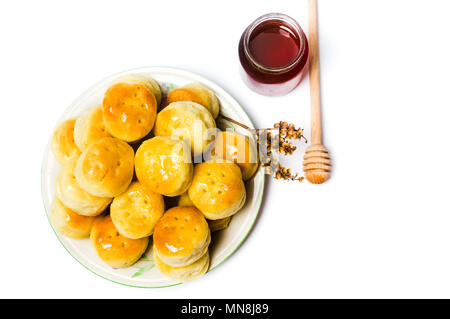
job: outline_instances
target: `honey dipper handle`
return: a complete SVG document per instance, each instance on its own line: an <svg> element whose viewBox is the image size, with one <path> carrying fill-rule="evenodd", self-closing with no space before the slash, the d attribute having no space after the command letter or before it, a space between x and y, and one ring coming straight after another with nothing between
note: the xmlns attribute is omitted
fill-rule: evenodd
<svg viewBox="0 0 450 319"><path fill-rule="evenodd" d="M310 88L311 110L311 144L322 144L322 134L321 113L320 90L319 58L318 33L317 0L309 0L309 43L310 51L309 64Z"/></svg>

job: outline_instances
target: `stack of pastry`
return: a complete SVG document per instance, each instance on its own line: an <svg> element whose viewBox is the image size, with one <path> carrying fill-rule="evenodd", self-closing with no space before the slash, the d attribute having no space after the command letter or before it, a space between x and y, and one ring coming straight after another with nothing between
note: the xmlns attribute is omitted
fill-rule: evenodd
<svg viewBox="0 0 450 319"><path fill-rule="evenodd" d="M56 181L56 195L49 214L51 222L56 230L69 237L76 238L90 237L96 251L101 259L115 268L128 267L137 261L146 250L155 225L165 210L163 197L136 181L132 182L134 174L134 150L129 144L145 137L153 128L156 117L157 107L161 100L161 92L156 80L138 75L131 75L116 80L105 93L102 105L85 111L77 118L63 121L54 132L51 143L53 154L62 167Z"/></svg>
<svg viewBox="0 0 450 319"><path fill-rule="evenodd" d="M228 132L217 132L215 120L219 113L219 101L213 92L201 84L195 83L173 90L167 96L167 106L157 112L162 99L162 94L158 83L153 79L138 74L117 78L105 92L102 105L84 112L78 118L68 120L59 125L52 138L52 149L56 159L63 166L56 182L56 195L50 213L50 219L55 229L67 236L74 238L89 237L99 257L114 268L129 267L146 252L150 236L153 236L153 258L160 272L176 280L185 281L197 278L208 270L210 258L208 248L211 241L211 233L228 227L231 217L241 209L246 199L245 181L253 176L258 166L255 147L248 137ZM178 197L177 206L166 210L165 199ZM199 155L205 157L207 161L194 165L192 159Z"/></svg>
<svg viewBox="0 0 450 319"><path fill-rule="evenodd" d="M189 281L194 279L205 273L209 266L209 254L208 249L211 239L209 226L203 215L196 207L174 207L168 210L158 222L155 228L153 239L153 254L156 265L162 273L176 280L183 281Z"/></svg>

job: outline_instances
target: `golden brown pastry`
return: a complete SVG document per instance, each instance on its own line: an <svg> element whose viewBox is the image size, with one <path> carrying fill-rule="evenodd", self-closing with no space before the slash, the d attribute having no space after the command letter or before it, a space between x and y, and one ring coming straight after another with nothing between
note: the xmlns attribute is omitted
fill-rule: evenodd
<svg viewBox="0 0 450 319"><path fill-rule="evenodd" d="M245 186L242 180L241 170L235 163L218 160L201 163L195 166L193 180L188 192L190 198L196 207L204 214L207 219L215 220L225 218L234 214L245 204L246 194Z"/></svg>
<svg viewBox="0 0 450 319"><path fill-rule="evenodd" d="M134 83L141 84L147 87L154 95L156 99L157 103L157 105L160 105L162 96L162 93L159 85L157 81L150 77L142 74L129 74L121 76L114 81L114 83Z"/></svg>
<svg viewBox="0 0 450 319"><path fill-rule="evenodd" d="M57 161L62 165L64 165L71 160L78 157L81 153L74 141L74 127L76 119L70 119L63 122L57 127L52 136L51 143L51 148L54 155Z"/></svg>
<svg viewBox="0 0 450 319"><path fill-rule="evenodd" d="M142 183L138 182L133 182L125 192L114 198L110 208L110 214L114 224L121 234L129 238L136 239L152 235L155 225L164 213L165 206L163 197L159 194L155 193Z"/></svg>
<svg viewBox="0 0 450 319"><path fill-rule="evenodd" d="M205 150L207 145L213 141L216 125L214 120L209 111L197 103L186 101L172 103L158 113L155 125L154 132L156 136L169 136L178 137L185 140L189 143L194 154L201 154Z"/></svg>
<svg viewBox="0 0 450 319"><path fill-rule="evenodd" d="M154 95L147 85L140 83L117 83L109 87L104 96L102 108L104 121L107 131L113 136L128 142L134 142L144 137L150 132L154 125L157 109L157 102Z"/></svg>
<svg viewBox="0 0 450 319"><path fill-rule="evenodd" d="M212 156L217 158L232 161L238 165L241 169L243 181L245 181L251 178L257 170L259 164L257 150L255 143L247 136L232 132L220 132L216 137L212 151Z"/></svg>
<svg viewBox="0 0 450 319"><path fill-rule="evenodd" d="M74 130L74 140L79 149L83 151L92 143L104 137L109 137L110 135L107 131L105 125L104 126L102 107L96 107L96 108L87 110L76 120Z"/></svg>
<svg viewBox="0 0 450 319"><path fill-rule="evenodd" d="M208 224L210 228L210 231L213 232L219 231L227 228L228 227L231 220L231 216L227 217L222 219L212 220L207 219Z"/></svg>
<svg viewBox="0 0 450 319"><path fill-rule="evenodd" d="M78 215L77 213L66 207L62 203L58 198L54 198L50 211L49 218L51 223L55 229L55 230L68 237L80 239L80 238L88 238L95 219L95 217L90 217Z"/></svg>
<svg viewBox="0 0 450 319"><path fill-rule="evenodd" d="M193 263L202 257L207 251L210 240L210 231L207 223L201 212L194 207L175 207L168 210L158 222L155 228L153 236L154 245L159 258L165 263L174 267L183 267Z"/></svg>
<svg viewBox="0 0 450 319"><path fill-rule="evenodd" d="M99 197L92 195L80 187L77 182L75 176L75 171L77 160L72 160L63 167L56 179L56 194L63 204L80 215L89 216L96 216L102 213L111 202L112 198Z"/></svg>
<svg viewBox="0 0 450 319"><path fill-rule="evenodd" d="M135 161L136 175L139 181L147 186L154 192L167 196L177 196L186 191L190 184L192 179L193 166L191 160L189 149L185 141L172 137L157 136L143 142L137 150Z"/></svg>
<svg viewBox="0 0 450 319"><path fill-rule="evenodd" d="M208 224L211 232L215 232L227 228L231 219L231 216L225 218L216 220L211 220L207 219ZM194 203L193 203L189 197L189 196L188 192L184 192L178 199L178 206L186 206L195 207Z"/></svg>
<svg viewBox="0 0 450 319"><path fill-rule="evenodd" d="M175 89L169 92L167 99L168 104L179 101L190 101L195 102L205 107L210 112L214 119L216 119L219 113L219 102L216 96L210 89L203 85L199 83L192 83L179 88Z"/></svg>
<svg viewBox="0 0 450 319"><path fill-rule="evenodd" d="M188 206L195 207L195 206L190 199L187 191L180 195L180 197L178 199L178 205L176 206Z"/></svg>
<svg viewBox="0 0 450 319"><path fill-rule="evenodd" d="M119 139L110 137L105 137L89 145L79 158L75 171L76 180L79 186L94 196L105 197L114 197L126 190L132 180L134 169L134 152L130 145Z"/></svg>
<svg viewBox="0 0 450 319"><path fill-rule="evenodd" d="M90 236L91 241L99 257L109 265L115 268L123 268L128 267L138 261L146 249L149 241L148 237L137 239L130 239L120 234L114 225L109 215L97 218L92 228Z"/></svg>
<svg viewBox="0 0 450 319"><path fill-rule="evenodd" d="M199 277L208 271L210 259L208 251L199 259L193 263L183 267L173 267L163 262L159 257L154 246L153 255L156 265L160 272L175 280L183 282L191 281Z"/></svg>

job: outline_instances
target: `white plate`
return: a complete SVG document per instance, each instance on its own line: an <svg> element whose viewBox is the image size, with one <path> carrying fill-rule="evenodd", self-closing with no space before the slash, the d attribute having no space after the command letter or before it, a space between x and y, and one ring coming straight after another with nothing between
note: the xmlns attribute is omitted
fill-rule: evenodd
<svg viewBox="0 0 450 319"><path fill-rule="evenodd" d="M79 97L75 101L65 112L61 121L80 115L85 109L101 105L103 94L114 79L121 75L133 73L141 73L152 77L160 83L163 91L167 91L175 87L184 85L191 82L201 82L215 92L221 104L221 113L253 129L253 124L243 109L233 97L220 87L206 78L190 72L178 69L162 67L145 67L122 72L109 77L94 85ZM119 269L111 268L98 257L89 239L72 239L55 232L59 240L70 254L85 267L98 275L114 282L130 286L151 288L171 286L180 283L167 277L159 272L152 259L151 249L150 247L141 260L129 268ZM210 250L211 259L210 270L214 269L232 255L244 240L251 229L258 215L263 195L265 178L263 170L259 169L255 176L250 181L246 182L247 198L245 205L232 219L228 228L213 234ZM58 173L61 168L53 156L48 145L44 155L42 170L42 189L44 204L48 215L49 209L55 193L55 180ZM246 130L240 127L224 121L217 122L219 128L232 127L239 133L246 134Z"/></svg>

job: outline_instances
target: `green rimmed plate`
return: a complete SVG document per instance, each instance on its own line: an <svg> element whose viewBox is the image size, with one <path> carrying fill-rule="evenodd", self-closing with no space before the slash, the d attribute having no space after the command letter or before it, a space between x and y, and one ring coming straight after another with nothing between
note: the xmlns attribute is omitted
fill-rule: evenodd
<svg viewBox="0 0 450 319"><path fill-rule="evenodd" d="M92 86L79 97L74 102L65 112L60 121L80 115L83 110L100 105L105 91L115 78L127 74L133 74L138 73L150 76L159 82L164 94L172 89L193 82L198 82L202 83L214 91L220 101L222 114L250 127L255 127L243 109L233 97L215 83L201 76L188 71L173 68L161 67L145 67L122 72L109 77ZM149 288L156 288L176 285L180 283L175 281L160 273L152 260L151 248L150 247L140 261L128 268L118 269L111 268L98 257L89 239L72 239L64 236L55 231L58 239L72 256L85 267L101 277L124 285ZM263 170L259 169L252 180L246 182L247 198L245 205L232 219L228 228L213 234L210 250L211 261L210 270L214 269L232 255L248 235L258 215L264 191L264 184L265 176ZM48 216L51 203L55 195L55 181L61 167L56 161L48 145L45 151L42 169L42 190L44 205ZM222 129L230 127L236 131L245 134L247 130L226 121L218 121L217 125Z"/></svg>

